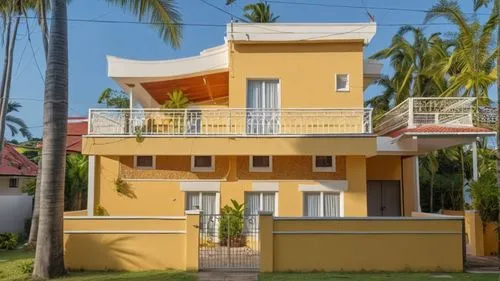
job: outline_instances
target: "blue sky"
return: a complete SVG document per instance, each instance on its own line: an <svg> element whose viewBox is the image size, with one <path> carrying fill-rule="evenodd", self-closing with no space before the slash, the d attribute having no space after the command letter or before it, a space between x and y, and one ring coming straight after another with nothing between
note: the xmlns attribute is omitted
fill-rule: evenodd
<svg viewBox="0 0 500 281"><path fill-rule="evenodd" d="M140 59L169 59L195 55L203 49L223 43L224 27L184 27L181 49L173 50L158 37L156 31L147 25L137 24L120 24L77 22L70 22L68 27L69 37L69 116L86 116L90 107L97 107L96 101L102 90L107 87L119 87L107 75L106 55ZM35 57L41 69L43 75L45 63L39 30L35 20L29 22L33 52L26 37L27 31L25 21L20 27L13 72L11 98L23 104L21 112L16 114L24 119L35 136L40 136L42 131L42 116L43 82L35 62ZM274 14L280 15L279 22L367 22L366 9L341 8L295 5L271 3ZM385 25L412 24L422 23L425 13L420 12L368 9L370 13L374 15L379 26L376 34L370 45L365 48L365 58L376 51L389 45L392 37L400 26ZM69 6L68 15L69 19L81 19L135 21L136 17L113 6L109 6L104 0L73 0ZM197 0L177 0L185 23L224 24L230 21L229 16ZM315 0L309 2L383 8L399 8L424 10L429 8L437 1L433 0ZM240 0L230 10L224 6L225 0L206 0L241 17L241 7L248 3L257 1ZM426 26L426 32L449 32L454 30L452 25ZM460 0L463 11L472 12L472 0ZM371 86L365 93L366 98L378 94L379 90L376 86ZM494 87L489 90L492 98L497 91ZM382 72L388 73L391 69L386 64ZM308 2L308 0L290 0L298 2ZM489 13L484 8L480 13ZM487 16L479 16L483 21ZM0 60L4 59L0 53Z"/></svg>

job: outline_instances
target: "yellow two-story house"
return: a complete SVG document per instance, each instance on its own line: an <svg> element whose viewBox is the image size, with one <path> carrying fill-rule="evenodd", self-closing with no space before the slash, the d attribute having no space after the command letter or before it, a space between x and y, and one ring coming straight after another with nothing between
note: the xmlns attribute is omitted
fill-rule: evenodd
<svg viewBox="0 0 500 281"><path fill-rule="evenodd" d="M472 99L410 98L378 120L372 120L372 109L364 107L364 91L380 74L382 64L364 59L363 50L376 33L376 23L322 24L264 24L228 23L223 45L201 51L198 56L165 61L141 61L108 56L108 74L130 95L131 107L127 109L89 109L89 132L83 139L82 152L90 157L89 170L88 215L133 216L183 216L185 210L200 209L206 214L218 214L223 206L230 204L232 199L245 204L247 214L257 214L261 211L271 212L278 217L335 217L408 216L419 209L418 166L417 155L441 148L472 142L479 135L491 133L472 126ZM180 90L189 101L186 108L163 108L170 98L168 94Z"/></svg>

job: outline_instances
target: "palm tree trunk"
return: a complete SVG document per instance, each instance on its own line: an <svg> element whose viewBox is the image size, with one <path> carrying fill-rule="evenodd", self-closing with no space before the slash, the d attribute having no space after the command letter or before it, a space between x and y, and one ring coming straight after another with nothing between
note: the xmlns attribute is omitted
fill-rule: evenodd
<svg viewBox="0 0 500 281"><path fill-rule="evenodd" d="M0 97L3 97L4 89L5 89L7 72L9 60L9 51L11 32L11 28L12 20L9 16L6 23L5 22L6 27L5 28L6 32L4 42L5 40L4 49L4 62L3 66L2 79L0 87Z"/></svg>
<svg viewBox="0 0 500 281"><path fill-rule="evenodd" d="M496 170L497 186L500 190L500 52L497 50L497 60L496 64L497 68L497 116L496 124L497 128L496 145ZM495 14L500 15L500 0L495 0L494 5ZM500 24L497 24L497 47L500 46ZM500 242L497 250L498 257L500 258ZM500 228L497 232L499 242L500 240ZM500 211L499 213L498 223L500 224ZM500 196L498 202L500 207Z"/></svg>
<svg viewBox="0 0 500 281"><path fill-rule="evenodd" d="M46 75L44 105L44 127L42 155L42 176L40 200L40 217L33 277L37 279L45 279L58 277L65 274L63 239L64 187L65 181L65 152L67 127L68 95L68 53L67 30L67 13L66 0L52 0L52 16L49 37L49 43Z"/></svg>
<svg viewBox="0 0 500 281"><path fill-rule="evenodd" d="M40 1L39 11L39 17L40 27L42 35L42 39L44 50L45 58L47 61L48 55L48 32L46 16L46 11L45 0L41 0L43 1Z"/></svg>
<svg viewBox="0 0 500 281"><path fill-rule="evenodd" d="M38 231L39 220L40 210L40 192L41 186L42 164L41 157L38 163L38 167L36 181L36 185L34 199L34 205L29 236L28 242L28 246L33 248L36 246Z"/></svg>
<svg viewBox="0 0 500 281"><path fill-rule="evenodd" d="M5 132L6 128L5 123L5 119L7 114L9 97L10 93L10 88L12 77L13 59L17 33L20 21L20 17L16 17L14 26L10 40L10 44L8 46L8 56L7 71L5 77L5 81L3 84L3 88L2 97L0 105L0 154L3 149Z"/></svg>

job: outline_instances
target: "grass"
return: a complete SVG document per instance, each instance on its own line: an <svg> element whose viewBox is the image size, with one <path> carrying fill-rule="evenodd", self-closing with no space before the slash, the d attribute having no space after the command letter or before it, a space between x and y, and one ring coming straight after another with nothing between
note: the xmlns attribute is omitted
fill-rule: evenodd
<svg viewBox="0 0 500 281"><path fill-rule="evenodd" d="M264 281L317 281L315 280L322 281L340 280L351 281L380 281L384 280L395 281L408 281L443 280L466 281L496 281L500 280L498 274L476 274L460 273L442 274L420 273L270 273L266 274L261 274L259 280Z"/></svg>
<svg viewBox="0 0 500 281"><path fill-rule="evenodd" d="M151 271L149 272L69 272L68 275L60 279L64 281L115 281L128 280L135 281L143 280L154 281L159 280L192 281L196 280L196 274L174 271ZM34 252L28 252L21 250L14 250L12 251L0 251L0 280L5 281L21 281L30 280L30 274L23 273L20 267L23 263L29 262L34 256Z"/></svg>

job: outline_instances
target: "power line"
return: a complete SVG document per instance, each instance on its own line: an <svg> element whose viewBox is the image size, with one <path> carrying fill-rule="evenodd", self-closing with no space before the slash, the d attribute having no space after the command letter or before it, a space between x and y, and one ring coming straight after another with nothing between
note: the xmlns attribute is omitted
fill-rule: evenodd
<svg viewBox="0 0 500 281"><path fill-rule="evenodd" d="M306 2L275 0L266 0L270 3L281 4L291 5L314 6L323 7L340 8L361 9L384 10L390 11L409 12L417 12L426 13L430 10L420 9L401 8L393 7L385 7L365 6L347 5L333 4L329 4L313 2ZM473 15L489 16L491 14L468 12L464 12L464 14Z"/></svg>

